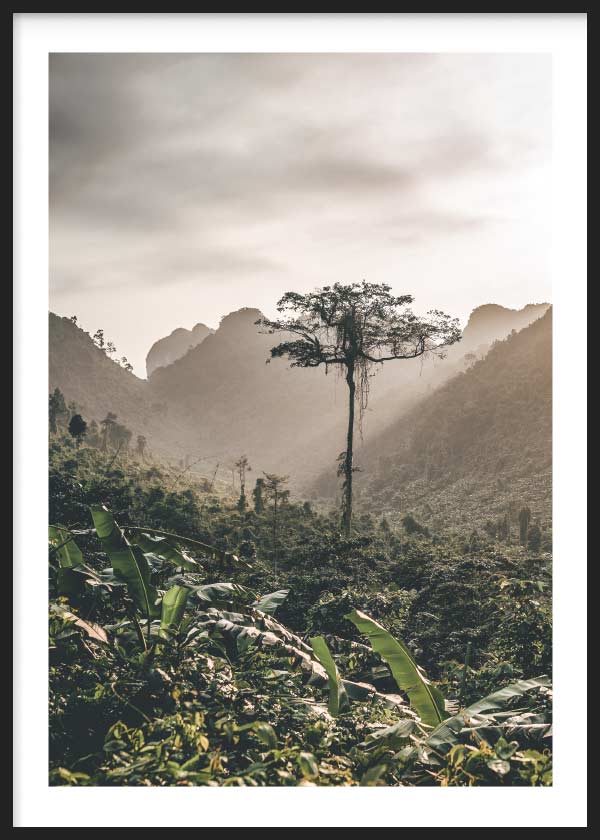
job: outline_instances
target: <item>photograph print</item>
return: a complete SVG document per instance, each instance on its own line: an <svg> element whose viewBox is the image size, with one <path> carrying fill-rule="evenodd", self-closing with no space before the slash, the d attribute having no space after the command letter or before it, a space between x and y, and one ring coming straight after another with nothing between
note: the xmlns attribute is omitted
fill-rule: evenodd
<svg viewBox="0 0 600 840"><path fill-rule="evenodd" d="M544 53L128 53L52 52L49 57L49 360L48 401L49 785L78 787L546 787L552 785L552 294L550 278L552 146L552 56Z"/></svg>

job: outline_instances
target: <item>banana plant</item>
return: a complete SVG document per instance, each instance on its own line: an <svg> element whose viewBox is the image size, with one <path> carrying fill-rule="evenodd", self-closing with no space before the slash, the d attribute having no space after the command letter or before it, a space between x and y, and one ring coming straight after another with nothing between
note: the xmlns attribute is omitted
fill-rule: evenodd
<svg viewBox="0 0 600 840"><path fill-rule="evenodd" d="M278 650L291 659L309 675L309 683L324 683L327 679L327 673L321 664L313 658L311 648L293 634L286 630L285 635L280 635L275 628L265 630L264 619L270 618L265 615L263 620L259 614L256 618L245 614L228 612L213 608L209 608L198 616L198 625L210 635L216 634L232 640L239 654L251 647Z"/></svg>
<svg viewBox="0 0 600 840"><path fill-rule="evenodd" d="M196 617L196 626L209 635L216 634L234 641L237 652L242 652L253 646L265 649L279 650L307 675L309 685L320 686L330 685L328 672L312 646L308 645L299 637L271 616L252 608L251 613L229 612L213 607L208 607ZM372 684L342 679L337 675L341 690L346 696L348 701L355 701L365 704L376 700L390 709L397 710L402 709L404 714L410 713L403 700L397 695L380 693ZM341 708L345 710L345 701L341 700Z"/></svg>
<svg viewBox="0 0 600 840"><path fill-rule="evenodd" d="M83 563L83 556L81 551L77 545L70 530L66 529L61 526L57 526L49 525L49 541L53 550L56 554L61 568L75 568Z"/></svg>
<svg viewBox="0 0 600 840"><path fill-rule="evenodd" d="M290 589L282 589L266 595L257 600L252 606L263 613L274 614L278 607L285 601L289 594Z"/></svg>
<svg viewBox="0 0 600 840"><path fill-rule="evenodd" d="M125 529L129 543L138 546L147 557L153 557L175 566L180 567L187 571L196 572L201 572L201 565L184 551L174 545L172 538L161 536L155 536L148 532L140 532L129 529Z"/></svg>
<svg viewBox="0 0 600 840"><path fill-rule="evenodd" d="M164 538L165 544L172 547L181 543L196 547L209 557L251 569L252 565L232 553L201 541L180 535L147 526L129 526L124 526L124 530L131 543L138 543L145 542L146 547L150 547L149 539L153 541L156 548L157 542ZM199 564L180 551L179 557L184 554L185 562L176 564L193 571L199 569Z"/></svg>
<svg viewBox="0 0 600 840"><path fill-rule="evenodd" d="M517 697L521 697L530 692L543 689L548 689L552 686L550 679L546 675L536 678L515 682L482 698L441 723L427 738L427 743L430 747L439 751L446 751L458 742L460 732L465 729L473 730L479 727L494 727L499 729L494 712L499 709L512 699ZM531 729L531 725L527 724L525 728ZM549 725L543 725L547 732ZM514 711L513 716L516 717L518 713Z"/></svg>
<svg viewBox="0 0 600 840"><path fill-rule="evenodd" d="M407 694L410 702L419 715L422 723L435 728L448 716L443 695L426 677L404 644L395 638L383 627L367 615L356 609L344 617L353 622L359 631L367 636L375 652L379 654L388 665L399 688Z"/></svg>
<svg viewBox="0 0 600 840"><path fill-rule="evenodd" d="M310 643L313 649L315 655L327 673L329 686L329 699L328 708L329 712L333 717L337 717L340 713L348 711L350 707L349 699L335 663L323 636L318 636L310 639Z"/></svg>
<svg viewBox="0 0 600 840"><path fill-rule="evenodd" d="M230 582L218 582L216 583L200 585L194 588L196 598L203 604L210 604L215 606L239 603L239 604L248 605L257 598L257 594L253 591L241 585Z"/></svg>
<svg viewBox="0 0 600 840"><path fill-rule="evenodd" d="M108 644L108 637L104 628L97 624L92 622L86 621L60 604L51 604L50 608L52 612L57 614L65 621L71 622L85 631L85 632L93 641Z"/></svg>
<svg viewBox="0 0 600 840"><path fill-rule="evenodd" d="M161 617L158 589L151 583L151 572L149 564L140 547L129 542L117 524L111 512L103 505L95 505L90 508L96 532L104 550L109 558L116 578L126 583L130 594L137 608L147 619L149 627L152 619Z"/></svg>
<svg viewBox="0 0 600 840"><path fill-rule="evenodd" d="M186 587L178 585L174 585L168 590L164 594L161 605L161 618L159 634L163 639L171 639L178 629L182 621L190 590Z"/></svg>
<svg viewBox="0 0 600 840"><path fill-rule="evenodd" d="M51 548L51 552L55 553L59 564L57 579L57 587L59 595L66 595L80 591L83 585L82 578L73 570L83 564L84 559L82 553L69 530L59 526L50 525L48 537Z"/></svg>
<svg viewBox="0 0 600 840"><path fill-rule="evenodd" d="M181 544L193 546L200 550L205 554L215 559L230 561L251 570L252 566L231 553L200 541L174 533L164 531L147 526L142 527L138 526L125 525L120 527L128 542L132 545L138 545L146 555L155 557L192 572L199 572L202 568L200 564L180 548ZM57 530L82 535L87 535L97 533L95 528L87 529L66 529L61 526L49 526ZM101 504L91 507L102 508Z"/></svg>

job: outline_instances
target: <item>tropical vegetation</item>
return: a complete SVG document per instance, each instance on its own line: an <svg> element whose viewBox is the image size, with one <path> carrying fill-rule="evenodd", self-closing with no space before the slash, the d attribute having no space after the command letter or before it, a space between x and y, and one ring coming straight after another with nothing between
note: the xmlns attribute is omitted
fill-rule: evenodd
<svg viewBox="0 0 600 840"><path fill-rule="evenodd" d="M62 423L51 437L49 560L50 723L50 781L51 785L364 786L551 785L551 623L549 554L518 539L500 542L490 533L435 533L411 519L401 525L357 510L349 535L341 529L337 508L292 499L283 477L257 473L252 493L246 487L252 467L242 454L236 465L244 479L240 493L217 491L207 479L114 442L77 440Z"/></svg>

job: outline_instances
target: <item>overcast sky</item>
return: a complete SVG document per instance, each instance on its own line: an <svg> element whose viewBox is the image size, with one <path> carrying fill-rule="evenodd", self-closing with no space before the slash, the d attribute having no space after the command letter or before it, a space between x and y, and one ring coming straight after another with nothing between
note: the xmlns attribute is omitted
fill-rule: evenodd
<svg viewBox="0 0 600 840"><path fill-rule="evenodd" d="M285 290L303 291L335 281L389 282L396 293L412 293L419 312L435 307L464 319L474 307L490 301L513 307L551 299L549 268L550 228L551 60L543 55L309 54L238 55L60 54L50 59L50 308L61 315L78 315L80 325L92 332L101 326L142 377L150 344L180 326L189 328L200 321L217 328L221 316L243 306L256 306L269 315Z"/></svg>

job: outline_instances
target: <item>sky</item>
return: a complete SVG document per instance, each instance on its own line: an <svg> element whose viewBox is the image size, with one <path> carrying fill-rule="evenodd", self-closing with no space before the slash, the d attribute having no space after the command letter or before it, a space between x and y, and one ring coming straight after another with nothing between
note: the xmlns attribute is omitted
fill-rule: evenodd
<svg viewBox="0 0 600 840"><path fill-rule="evenodd" d="M465 321L472 309L487 302L517 308L531 302L550 301L551 58L542 54L187 54L62 54L50 56L49 104L50 206L50 309L61 315L77 315L80 326L93 333L100 327L143 378L149 346L175 329L202 322L215 329L224 315L246 305L274 316L276 300L288 290L305 291L334 282L388 282L396 294L413 294L415 312L438 308Z"/></svg>

